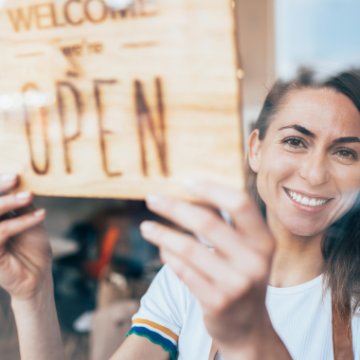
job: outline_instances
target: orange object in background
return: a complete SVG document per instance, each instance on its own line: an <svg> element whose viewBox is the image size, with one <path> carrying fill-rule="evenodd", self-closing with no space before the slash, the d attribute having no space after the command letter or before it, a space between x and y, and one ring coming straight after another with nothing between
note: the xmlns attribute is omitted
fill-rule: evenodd
<svg viewBox="0 0 360 360"><path fill-rule="evenodd" d="M84 263L84 266L89 275L93 278L98 279L100 278L103 272L108 266L114 251L115 245L120 234L120 230L116 227L110 227L105 234L102 244L101 249L100 256L98 260L93 261Z"/></svg>

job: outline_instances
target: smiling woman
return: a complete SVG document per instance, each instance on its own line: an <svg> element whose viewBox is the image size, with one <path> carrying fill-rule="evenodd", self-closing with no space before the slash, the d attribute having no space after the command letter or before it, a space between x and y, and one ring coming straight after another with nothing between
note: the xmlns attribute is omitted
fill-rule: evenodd
<svg viewBox="0 0 360 360"><path fill-rule="evenodd" d="M314 81L311 70L302 70L294 81L286 83L278 82L269 93L249 142L252 155L247 166L247 189L266 215L267 221L273 223L281 222L293 235L306 236L316 235L320 242L323 258L324 280L332 290L333 303L344 319L346 317L348 298L352 298L354 311L360 304L359 290L360 286L359 245L360 221L360 200L359 196L360 178L360 71L344 72L321 83ZM261 147L263 157L257 156ZM261 165L263 171L258 171Z"/></svg>

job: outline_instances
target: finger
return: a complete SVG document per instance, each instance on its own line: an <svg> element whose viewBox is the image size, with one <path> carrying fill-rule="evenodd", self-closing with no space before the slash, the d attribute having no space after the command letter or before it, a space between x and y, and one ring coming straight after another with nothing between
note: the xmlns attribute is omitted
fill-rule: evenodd
<svg viewBox="0 0 360 360"><path fill-rule="evenodd" d="M2 173L4 174L0 174L0 193L3 193L8 191L15 187L17 184L19 179L17 175L18 174L12 173Z"/></svg>
<svg viewBox="0 0 360 360"><path fill-rule="evenodd" d="M183 201L177 200L161 195L149 195L146 199L147 205L149 209L179 225L180 226L204 237L208 240L223 254L230 257L239 252L246 251L246 246L241 240L239 236L234 229L229 226L218 216L212 211L203 207Z"/></svg>
<svg viewBox="0 0 360 360"><path fill-rule="evenodd" d="M241 289L248 284L248 277L244 275L251 271L256 259L251 260L259 255L253 253L247 254L241 254L241 259L237 258L238 268L242 265L242 272L236 271L229 262L202 245L194 238L186 234L182 234L156 222L146 221L140 225L142 236L149 241L163 249L167 250L176 255L195 269L211 282L216 284L226 290L232 289L233 292L236 289Z"/></svg>
<svg viewBox="0 0 360 360"><path fill-rule="evenodd" d="M0 222L0 246L3 246L7 241L11 237L21 233L37 225L43 221L46 215L45 209L39 209L32 213L27 214L19 217L4 221Z"/></svg>
<svg viewBox="0 0 360 360"><path fill-rule="evenodd" d="M29 203L29 204L22 207L18 209L14 210L14 213L18 216L19 216L34 212L36 210L35 206L31 203Z"/></svg>
<svg viewBox="0 0 360 360"><path fill-rule="evenodd" d="M161 248L160 255L164 263L168 264L179 278L181 280L187 285L189 289L197 298L203 306L210 308L215 306L221 303L222 299L221 292L217 289L215 285L211 283L204 277L199 273L188 265L181 259L167 250Z"/></svg>
<svg viewBox="0 0 360 360"><path fill-rule="evenodd" d="M259 209L248 194L244 191L240 192L231 188L213 183L195 180L186 180L184 183L187 189L194 195L200 199L213 206L227 211L230 215L236 227L242 231L247 238L257 240L251 244L258 248L265 250L272 251L273 245L273 240L265 221L262 216Z"/></svg>
<svg viewBox="0 0 360 360"><path fill-rule="evenodd" d="M29 205L33 199L33 194L29 191L23 191L16 194L11 194L0 197L0 216L1 216L11 211L16 210L25 206Z"/></svg>

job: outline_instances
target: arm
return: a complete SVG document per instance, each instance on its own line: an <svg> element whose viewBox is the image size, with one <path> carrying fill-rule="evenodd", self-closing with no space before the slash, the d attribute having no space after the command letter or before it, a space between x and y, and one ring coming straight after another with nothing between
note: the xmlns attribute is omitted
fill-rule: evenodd
<svg viewBox="0 0 360 360"><path fill-rule="evenodd" d="M292 359L286 347L274 329L267 315L267 318L261 331L257 335L248 337L246 341L235 343L233 344L225 342L219 344L220 352L225 360L247 360L254 359L258 360L262 359L269 360L292 360Z"/></svg>
<svg viewBox="0 0 360 360"><path fill-rule="evenodd" d="M165 351L162 347L153 343L146 338L134 335L130 335L111 358L110 360L166 360L170 360L169 353Z"/></svg>
<svg viewBox="0 0 360 360"><path fill-rule="evenodd" d="M190 235L180 233L155 222L144 222L141 226L143 237L160 247L161 259L168 264L199 300L203 309L205 325L225 360L290 360L291 356L272 326L265 304L266 293L271 263L275 245L274 240L254 203L246 193L242 193L214 184L194 182L188 185L192 195L213 208L227 210L234 222L234 227L229 226L212 210L206 207L181 201L158 195L147 196L147 206L153 211L195 234L199 234L211 242L215 248L215 252L210 252Z"/></svg>
<svg viewBox="0 0 360 360"><path fill-rule="evenodd" d="M168 266L164 266L155 277L146 293L141 300L141 305L139 310L132 318L132 326L129 332L126 340L117 353L113 360L121 360L125 359L138 360L153 359L168 360L177 358L177 353L178 339L182 326L183 318L188 302L188 297L189 293L185 286Z"/></svg>
<svg viewBox="0 0 360 360"><path fill-rule="evenodd" d="M29 192L23 192L19 194L10 194L0 197L0 216L4 216L0 222L0 284L11 296L11 303L15 318L19 337L21 360L65 360L65 358L55 306L54 302L51 266L52 255L49 241L42 223L46 215L44 209L35 211L30 205L34 196ZM0 194L14 188L18 181L17 176L8 174L0 177ZM8 216L9 213L16 216Z"/></svg>
<svg viewBox="0 0 360 360"><path fill-rule="evenodd" d="M52 277L49 273L46 284L42 290L32 298L24 300L13 298L11 303L17 326L19 339L21 358L23 360L46 360L50 359L57 360L65 360L65 356L61 336L55 305L53 294Z"/></svg>

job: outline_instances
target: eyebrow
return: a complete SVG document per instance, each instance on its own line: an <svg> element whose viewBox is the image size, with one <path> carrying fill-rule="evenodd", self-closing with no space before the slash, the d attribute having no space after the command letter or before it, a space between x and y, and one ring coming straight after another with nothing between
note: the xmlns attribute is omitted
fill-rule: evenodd
<svg viewBox="0 0 360 360"><path fill-rule="evenodd" d="M280 128L279 130L287 129L291 128L296 130L304 134L305 135L309 136L313 138L317 137L315 135L315 134L310 131L302 126L295 124L293 125L291 125Z"/></svg>
<svg viewBox="0 0 360 360"><path fill-rule="evenodd" d="M295 124L293 125L291 125L283 127L278 130L281 130L291 128L296 130L304 134L313 138L316 138L316 135L307 129L302 126ZM357 137L342 137L333 141L333 145L337 144L354 143L360 143L360 139Z"/></svg>
<svg viewBox="0 0 360 360"><path fill-rule="evenodd" d="M360 142L360 139L357 137L343 137L339 138L333 141L333 144L337 144L350 143L356 143Z"/></svg>

